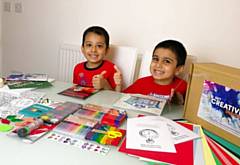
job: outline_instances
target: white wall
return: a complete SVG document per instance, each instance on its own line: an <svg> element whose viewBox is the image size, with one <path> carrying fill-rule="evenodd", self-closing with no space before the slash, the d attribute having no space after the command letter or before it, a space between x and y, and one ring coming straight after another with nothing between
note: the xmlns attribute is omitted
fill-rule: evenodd
<svg viewBox="0 0 240 165"><path fill-rule="evenodd" d="M239 42L240 44L240 23L239 19L240 13L240 0L203 0L199 1L195 0L99 0L4 0L11 2L13 8L15 2L21 2L23 7L23 13L15 13L13 9L11 13L3 12L2 28L3 46L3 71L6 73L12 70L18 70L32 72L46 72L52 77L57 77L57 57L59 44L64 42L71 43L81 43L81 37L84 30L91 25L100 25L106 28L110 34L112 44L126 45L138 48L140 53L146 50L151 50L159 41L170 38L177 39L183 42L187 49L189 54L197 56L200 62L216 62L240 68L240 56L238 56L240 49Z"/></svg>
<svg viewBox="0 0 240 165"><path fill-rule="evenodd" d="M2 77L2 10L0 12L0 77ZM2 4L1 2L0 5L0 9L2 9Z"/></svg>

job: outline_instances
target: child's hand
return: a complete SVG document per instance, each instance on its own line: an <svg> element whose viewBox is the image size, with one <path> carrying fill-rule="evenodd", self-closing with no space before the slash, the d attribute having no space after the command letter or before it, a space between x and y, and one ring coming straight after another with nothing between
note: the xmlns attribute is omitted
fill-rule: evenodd
<svg viewBox="0 0 240 165"><path fill-rule="evenodd" d="M117 67L115 64L114 67L116 71L114 74L114 81L116 85L122 85L122 76L121 72Z"/></svg>
<svg viewBox="0 0 240 165"><path fill-rule="evenodd" d="M182 94L178 92L175 91L175 89L171 89L171 92L169 100L171 103L182 105L184 104L184 98Z"/></svg>
<svg viewBox="0 0 240 165"><path fill-rule="evenodd" d="M93 76L92 83L94 88L99 90L100 89L104 88L105 82L106 84L106 79L104 78L104 74L106 74L106 71L102 71L104 72L101 72L101 74L95 75Z"/></svg>
<svg viewBox="0 0 240 165"><path fill-rule="evenodd" d="M121 72L117 67L115 64L114 67L116 71L114 74L114 78L113 76L114 80L114 81L116 85L115 91L116 91L120 92L122 87L122 76Z"/></svg>

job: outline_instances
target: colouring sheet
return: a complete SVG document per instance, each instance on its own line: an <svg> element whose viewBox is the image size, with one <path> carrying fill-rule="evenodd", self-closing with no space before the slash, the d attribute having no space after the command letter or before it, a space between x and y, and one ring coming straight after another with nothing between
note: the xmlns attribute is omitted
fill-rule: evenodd
<svg viewBox="0 0 240 165"><path fill-rule="evenodd" d="M40 92L31 91L27 91L19 93L15 92L7 91L0 91L0 117L5 118L9 115L17 115L19 110L20 110L33 104L39 101L44 95L44 93Z"/></svg>
<svg viewBox="0 0 240 165"><path fill-rule="evenodd" d="M138 118L131 118L127 120L127 125L126 148L135 149L146 150L151 151L168 152L175 153L176 151L173 140L166 124L166 122L162 121L152 121L146 122L146 120L142 120L142 116Z"/></svg>
<svg viewBox="0 0 240 165"><path fill-rule="evenodd" d="M159 116L143 116L145 117L141 117L141 121L142 120L147 123L149 122L160 121L165 122L167 126L172 138L174 142L174 144L178 144L184 142L198 138L199 138L199 135L198 135L192 131L169 119Z"/></svg>

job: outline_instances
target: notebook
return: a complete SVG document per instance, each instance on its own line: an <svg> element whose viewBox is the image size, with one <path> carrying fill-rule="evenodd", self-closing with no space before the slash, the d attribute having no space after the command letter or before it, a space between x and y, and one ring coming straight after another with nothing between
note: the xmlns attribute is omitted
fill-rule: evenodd
<svg viewBox="0 0 240 165"><path fill-rule="evenodd" d="M91 87L76 86L72 86L72 87L66 89L58 93L59 94L63 95L77 98L81 99L85 99L94 94L98 92L100 90L97 90Z"/></svg>
<svg viewBox="0 0 240 165"><path fill-rule="evenodd" d="M161 99L150 96L141 95L137 95L125 94L118 100L113 104L114 107L123 109L139 111L150 113L152 114L159 115L161 114L166 103L166 99Z"/></svg>

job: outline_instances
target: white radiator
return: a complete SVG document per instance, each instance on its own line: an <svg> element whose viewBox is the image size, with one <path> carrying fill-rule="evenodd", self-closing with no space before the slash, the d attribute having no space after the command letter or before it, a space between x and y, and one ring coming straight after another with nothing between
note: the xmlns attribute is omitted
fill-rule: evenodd
<svg viewBox="0 0 240 165"><path fill-rule="evenodd" d="M68 82L72 82L73 76L73 70L75 65L80 62L85 61L85 58L82 53L80 49L81 49L81 45L73 44L64 44L60 46L59 51L58 71L58 80Z"/></svg>

